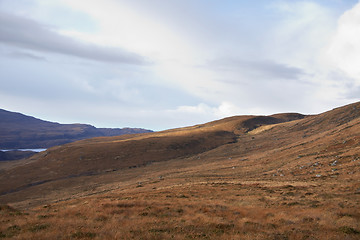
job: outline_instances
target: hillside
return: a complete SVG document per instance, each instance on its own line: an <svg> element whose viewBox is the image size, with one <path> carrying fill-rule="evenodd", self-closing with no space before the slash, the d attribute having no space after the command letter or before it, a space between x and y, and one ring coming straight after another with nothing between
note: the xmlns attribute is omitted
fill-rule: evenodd
<svg viewBox="0 0 360 240"><path fill-rule="evenodd" d="M360 117L360 103L355 103L320 114L308 116L293 113L279 114L268 116L237 116L191 127L168 130L161 132L87 139L51 148L26 160L0 166L0 203L5 204L0 212L0 220L7 223L0 228L4 237L14 236L37 239L55 238L64 239L74 238L95 239L290 239L359 239L360 235Z"/></svg>
<svg viewBox="0 0 360 240"><path fill-rule="evenodd" d="M45 121L21 114L0 109L0 149L19 149L26 148L24 149L46 148L88 138L103 136L114 136L126 134L132 134L137 133L150 132L149 130L134 128L111 129L101 128L96 128L90 125L84 124L62 124Z"/></svg>

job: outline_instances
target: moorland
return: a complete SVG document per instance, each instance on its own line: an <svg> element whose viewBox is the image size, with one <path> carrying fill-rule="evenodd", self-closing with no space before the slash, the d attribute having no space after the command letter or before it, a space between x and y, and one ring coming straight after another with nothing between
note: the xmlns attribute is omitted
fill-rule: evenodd
<svg viewBox="0 0 360 240"><path fill-rule="evenodd" d="M110 137L100 137L82 140L54 147L23 160L0 163L0 238L27 239L328 239L360 239L360 103L355 103L315 115L303 115L295 113L287 113L268 116L236 116L194 126L163 131Z"/></svg>

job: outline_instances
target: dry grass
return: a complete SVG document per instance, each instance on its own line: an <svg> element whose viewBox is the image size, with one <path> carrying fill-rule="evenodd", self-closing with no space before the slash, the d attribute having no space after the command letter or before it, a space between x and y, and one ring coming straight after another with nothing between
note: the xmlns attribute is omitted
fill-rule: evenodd
<svg viewBox="0 0 360 240"><path fill-rule="evenodd" d="M215 182L186 184L178 186L161 187L162 182L145 185L139 189L135 186L131 189L114 191L110 193L47 205L26 211L19 211L2 205L0 212L0 238L27 239L360 239L359 229L360 213L358 206L359 195L336 191L336 195L326 191L332 188L341 188L343 183L333 185L322 182L304 183L291 185L287 183L271 182L233 183Z"/></svg>
<svg viewBox="0 0 360 240"><path fill-rule="evenodd" d="M267 125L259 127L249 132L248 133L248 134L253 135L255 135L271 129L275 126L279 124L270 124L272 125Z"/></svg>
<svg viewBox="0 0 360 240"><path fill-rule="evenodd" d="M113 139L94 139L53 149L53 155L44 153L42 165L38 173L55 174L56 168L82 168L84 163L88 167L114 163L114 157L127 152L119 148L126 146L129 153L135 151L132 157L124 158L123 163L132 164L145 156L160 157L162 161L119 169L102 171L94 175L57 179L0 196L0 202L8 204L0 206L0 239L197 239L331 239L335 240L350 239L360 239L360 118L352 105L346 108L297 121L260 127L256 134L237 133L235 142L227 143L232 135L216 135L220 131L232 129L235 133L242 123L237 117L193 127L140 136L116 138L116 145ZM205 138L205 144L214 144L210 149L185 144L190 140ZM16 174L2 177L3 185L10 184ZM35 161L22 166L24 171L35 165ZM28 176L30 183L38 178L34 174ZM77 154L89 157L80 159ZM115 164L123 160L115 159ZM121 141L128 144L118 145Z"/></svg>

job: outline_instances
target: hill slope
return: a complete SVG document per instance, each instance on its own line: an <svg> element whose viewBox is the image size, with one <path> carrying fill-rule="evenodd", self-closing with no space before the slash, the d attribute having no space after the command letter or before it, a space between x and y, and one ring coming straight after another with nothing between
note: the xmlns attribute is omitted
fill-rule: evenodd
<svg viewBox="0 0 360 240"><path fill-rule="evenodd" d="M5 236L13 234L21 238L47 238L140 239L347 239L359 239L360 231L360 125L360 103L355 103L317 115L305 116L298 114L278 114L270 116L239 116L190 127L152 133L88 139L52 148L29 159L12 165L3 166L0 175L0 202L27 210L25 214L10 207L3 207L3 220L6 224L0 228Z"/></svg>
<svg viewBox="0 0 360 240"><path fill-rule="evenodd" d="M3 178L13 177L12 183L4 182L0 183L0 193L10 192L15 191L45 182L56 181L80 176L95 175L103 174L104 172L113 171L144 166L157 162L165 161L178 158L185 158L210 151L221 146L230 145L237 143L239 136L243 136L246 132L259 126L283 122L288 120L284 114L279 117L253 116L243 116L233 117L196 126L152 133L128 135L112 137L105 137L88 139L52 148L45 152L36 155L26 165L9 170L0 176L0 180ZM291 120L295 118L304 118L304 115L296 114L291 116ZM17 178L14 176L22 176Z"/></svg>
<svg viewBox="0 0 360 240"><path fill-rule="evenodd" d="M42 148L46 148L71 142L87 138L103 136L112 136L137 133L150 132L149 130L133 128L114 129L96 128L90 125L84 124L62 124L45 121L21 114L0 109L0 149Z"/></svg>

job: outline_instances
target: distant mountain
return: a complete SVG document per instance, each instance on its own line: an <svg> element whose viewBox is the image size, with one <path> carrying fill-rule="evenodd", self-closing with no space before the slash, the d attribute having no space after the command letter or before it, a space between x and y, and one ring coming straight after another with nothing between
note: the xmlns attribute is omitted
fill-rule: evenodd
<svg viewBox="0 0 360 240"><path fill-rule="evenodd" d="M21 159L27 158L32 156L37 153L33 151L21 151L15 150L13 151L0 151L0 162L3 161L9 161Z"/></svg>
<svg viewBox="0 0 360 240"><path fill-rule="evenodd" d="M129 134L152 132L153 131L139 128L114 128L116 129L108 128L99 128L86 124L61 124L42 120L21 114L0 109L0 149L20 149L24 148L28 149L41 148L46 148L88 138L107 136L115 136Z"/></svg>

